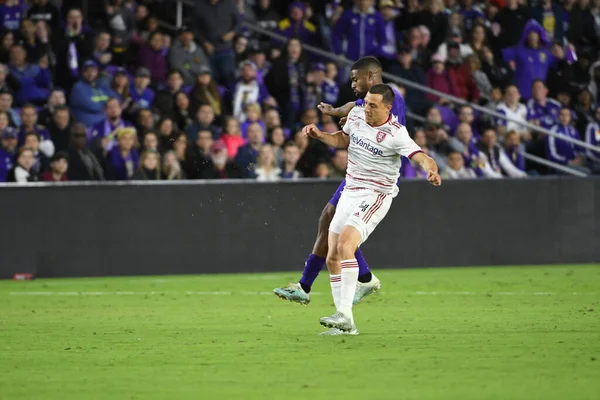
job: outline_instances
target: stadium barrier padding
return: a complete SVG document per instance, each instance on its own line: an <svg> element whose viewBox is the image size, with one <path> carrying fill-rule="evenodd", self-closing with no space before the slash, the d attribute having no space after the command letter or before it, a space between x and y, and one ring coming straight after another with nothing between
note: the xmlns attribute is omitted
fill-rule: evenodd
<svg viewBox="0 0 600 400"><path fill-rule="evenodd" d="M0 278L10 278L16 273L31 273L39 277L260 272L301 270L305 258L311 251L321 211L339 183L330 181L285 183L192 183L151 185L123 184L16 187L0 186ZM600 263L600 179L563 177L520 180L445 181L441 188L434 188L424 182L403 182L389 213L362 249L373 268L578 263Z"/></svg>

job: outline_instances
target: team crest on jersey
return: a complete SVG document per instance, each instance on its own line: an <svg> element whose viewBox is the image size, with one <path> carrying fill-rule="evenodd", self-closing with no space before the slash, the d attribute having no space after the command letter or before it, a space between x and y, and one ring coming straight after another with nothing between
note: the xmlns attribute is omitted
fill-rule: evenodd
<svg viewBox="0 0 600 400"><path fill-rule="evenodd" d="M387 134L387 133L382 131L378 131L376 137L377 142L380 143L386 138Z"/></svg>
<svg viewBox="0 0 600 400"><path fill-rule="evenodd" d="M539 57L541 63L545 63L546 59L546 55L545 53L541 53L540 52Z"/></svg>

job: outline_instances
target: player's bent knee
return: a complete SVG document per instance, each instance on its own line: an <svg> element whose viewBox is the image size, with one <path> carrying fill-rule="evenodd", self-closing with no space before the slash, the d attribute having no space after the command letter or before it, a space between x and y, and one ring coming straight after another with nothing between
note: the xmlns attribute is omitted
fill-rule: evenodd
<svg viewBox="0 0 600 400"><path fill-rule="evenodd" d="M360 244L361 240L361 236L359 232L356 228L350 226L346 226L340 235L338 239L337 248L337 253L342 260L354 258L354 254Z"/></svg>

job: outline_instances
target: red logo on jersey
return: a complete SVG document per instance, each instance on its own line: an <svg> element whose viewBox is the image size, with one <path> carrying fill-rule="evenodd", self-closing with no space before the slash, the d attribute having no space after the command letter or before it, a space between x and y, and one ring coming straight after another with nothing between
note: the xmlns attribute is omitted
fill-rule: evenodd
<svg viewBox="0 0 600 400"><path fill-rule="evenodd" d="M380 143L386 138L387 134L385 132L379 131L378 130L376 137L377 142Z"/></svg>

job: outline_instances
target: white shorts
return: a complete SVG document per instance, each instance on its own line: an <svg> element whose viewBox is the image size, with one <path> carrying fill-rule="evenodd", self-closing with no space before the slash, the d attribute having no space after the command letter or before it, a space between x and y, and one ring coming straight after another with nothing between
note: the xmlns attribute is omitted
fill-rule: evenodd
<svg viewBox="0 0 600 400"><path fill-rule="evenodd" d="M365 242L370 235L386 215L391 205L393 199L393 195L388 195L367 189L350 190L346 187L341 196L334 216L329 228L329 231L340 234L344 226L349 225L357 229L361 235L361 244Z"/></svg>

